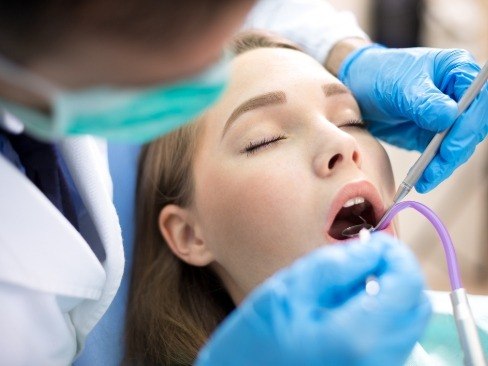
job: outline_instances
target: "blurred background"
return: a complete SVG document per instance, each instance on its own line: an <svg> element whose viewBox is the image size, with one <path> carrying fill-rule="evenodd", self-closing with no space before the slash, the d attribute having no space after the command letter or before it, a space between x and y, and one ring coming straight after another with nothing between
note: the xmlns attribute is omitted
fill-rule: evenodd
<svg viewBox="0 0 488 366"><path fill-rule="evenodd" d="M360 24L373 40L391 47L403 47L424 46L446 48L465 48L473 54L480 65L488 61L488 0L330 0L337 9L353 11ZM453 239L460 264L464 285L470 293L488 294L488 140L485 140L477 149L470 161L456 171L450 179L442 184L434 191L425 195L420 195L415 192L410 193L408 199L419 201L431 207L442 219L447 226ZM424 269L429 287L436 290L450 290L444 254L436 234L429 223L417 213L409 210L401 212L399 220L401 238L413 248ZM385 145L391 158L397 183L401 182L410 167L418 157L418 153L409 152Z"/></svg>

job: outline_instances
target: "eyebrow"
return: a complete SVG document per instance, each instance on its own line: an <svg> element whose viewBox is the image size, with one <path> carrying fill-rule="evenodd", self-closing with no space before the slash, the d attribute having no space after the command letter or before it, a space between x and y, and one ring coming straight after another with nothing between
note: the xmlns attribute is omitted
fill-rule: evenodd
<svg viewBox="0 0 488 366"><path fill-rule="evenodd" d="M326 98L327 97L343 94L352 94L348 88L342 84L336 83L330 83L322 85L322 89Z"/></svg>
<svg viewBox="0 0 488 366"><path fill-rule="evenodd" d="M282 91L273 91L251 98L244 102L235 109L227 120L223 129L222 138L227 131L238 117L246 112L263 107L272 105L283 104L287 102L286 94ZM348 88L341 84L337 83L330 83L322 85L322 89L326 98L329 97L342 94L351 94Z"/></svg>

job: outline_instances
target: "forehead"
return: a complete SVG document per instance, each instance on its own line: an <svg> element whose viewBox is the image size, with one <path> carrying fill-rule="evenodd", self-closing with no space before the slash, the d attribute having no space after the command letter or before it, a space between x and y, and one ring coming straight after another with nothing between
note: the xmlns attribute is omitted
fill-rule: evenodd
<svg viewBox="0 0 488 366"><path fill-rule="evenodd" d="M295 90L303 88L312 88L317 87L320 93L320 86L325 83L338 82L336 78L326 71L325 68L312 58L302 52L288 49L276 48L260 48L254 50L248 51L236 57L232 63L231 73L227 95L233 98L245 99L251 97L264 91L270 91L276 89L284 90L291 89Z"/></svg>

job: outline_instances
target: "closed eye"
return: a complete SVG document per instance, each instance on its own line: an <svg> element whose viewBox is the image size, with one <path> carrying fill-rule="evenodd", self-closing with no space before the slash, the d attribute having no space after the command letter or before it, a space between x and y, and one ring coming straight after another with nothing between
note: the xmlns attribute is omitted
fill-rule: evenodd
<svg viewBox="0 0 488 366"><path fill-rule="evenodd" d="M367 127L366 123L361 119L353 119L339 124L336 126L340 128L347 127L354 127L362 129L366 129Z"/></svg>
<svg viewBox="0 0 488 366"><path fill-rule="evenodd" d="M276 136L268 138L269 137L267 137L257 141L258 142L252 142L254 141L249 142L243 150L241 150L241 153L246 153L248 156L253 154L260 150L269 146L281 140L286 139L286 136L282 135L278 135Z"/></svg>

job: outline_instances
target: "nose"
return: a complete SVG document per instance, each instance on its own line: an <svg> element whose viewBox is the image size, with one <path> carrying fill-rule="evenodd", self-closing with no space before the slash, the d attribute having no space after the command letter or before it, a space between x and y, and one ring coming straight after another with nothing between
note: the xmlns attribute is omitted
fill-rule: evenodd
<svg viewBox="0 0 488 366"><path fill-rule="evenodd" d="M326 138L319 142L318 150L313 160L313 168L316 175L322 178L329 177L339 170L351 167L361 168L362 159L359 147L356 139L347 133L341 130L331 134Z"/></svg>

